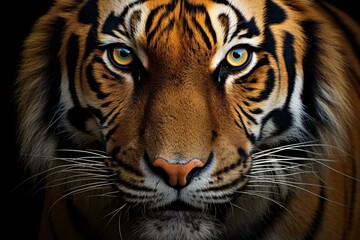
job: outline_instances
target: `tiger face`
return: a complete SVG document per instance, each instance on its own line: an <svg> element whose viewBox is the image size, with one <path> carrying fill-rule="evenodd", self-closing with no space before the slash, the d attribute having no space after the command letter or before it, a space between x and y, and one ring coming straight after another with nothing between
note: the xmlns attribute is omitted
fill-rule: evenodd
<svg viewBox="0 0 360 240"><path fill-rule="evenodd" d="M325 176L312 157L316 147L322 155L321 144L316 144L327 136L324 128L333 127L331 131L341 132L346 123L339 124L338 116L324 107L329 92L336 91L331 102L347 114L349 107L340 95L347 91L348 83L339 81L335 90L314 92L321 88L326 89L328 83L317 80L333 74L339 75L336 69L304 69L311 58L343 62L343 55L337 50L319 57L314 51L321 46L308 40L315 36L309 29L320 26L322 21L310 18L315 16L312 4L300 0L290 4L285 1L197 1L187 0L141 1L87 0L74 2L65 0L57 2L47 15L40 19L25 45L23 71L19 81L23 86L20 91L23 121L21 134L25 152L30 152L35 156L47 156L37 163L33 161L32 168L47 171L46 184L63 197L49 197L52 210L58 201L67 201L76 208L92 229L100 226L96 233L107 239L208 239L231 239L241 235L246 239L256 236L259 223L269 218L269 213L296 197L296 181L304 182L299 189L321 197L322 193L307 187L316 184ZM97 223L108 214L118 217L119 221L108 219L109 224ZM324 118L333 117L326 127L319 114L321 110ZM323 50L330 52L330 43L321 42ZM299 212L291 206L289 211L295 214ZM329 37L337 37L335 30ZM35 139L35 146L28 144ZM93 194L101 197L90 198ZM285 235L292 232L284 230Z"/></svg>
<svg viewBox="0 0 360 240"><path fill-rule="evenodd" d="M293 34L287 33L294 24L290 23L280 36L273 36L282 48L283 54L277 57L274 49L268 49L264 44L269 37L264 32L264 22L275 21L275 16L266 16L261 12L252 12L247 16L239 11L236 5L232 7L221 4L186 1L129 2L120 2L108 10L103 10L100 3L97 12L98 23L94 23L93 18L80 20L80 25L86 24L86 37L71 34L65 42L71 45L71 52L84 57L83 64L76 69L74 85L77 91L75 96L68 91L63 95L63 101L76 97L78 104L71 103L67 110L72 113L67 125L82 118L77 113L85 114L90 117L82 120L81 126L96 126L84 128L90 135L95 137L105 145L106 151L112 158L106 161L110 169L120 180L113 183L123 199L129 203L145 205L148 213L139 218L146 219L150 216L156 220L140 220L164 226L159 232L168 229L168 218L185 223L193 219L200 222L200 231L204 232L203 228L212 229L215 215L209 213L202 217L201 211L223 204L228 204L238 196L245 185L252 161L252 153L258 145L275 135L279 138L295 134L302 125L292 120L299 118L301 80L301 66L297 65L300 57L294 54L296 47L304 44L302 38L296 41ZM99 43L80 54L81 39L88 39L89 31L97 25L91 37ZM283 22L286 18L286 12L278 7L277 17ZM69 70L78 59L66 59ZM252 3L241 3L242 8L251 8ZM84 8L95 8L90 1ZM262 8L269 8L264 1ZM294 94L292 99L284 96ZM80 30L82 25L73 27ZM69 53L64 53L65 60ZM288 69L282 72L279 68Z"/></svg>

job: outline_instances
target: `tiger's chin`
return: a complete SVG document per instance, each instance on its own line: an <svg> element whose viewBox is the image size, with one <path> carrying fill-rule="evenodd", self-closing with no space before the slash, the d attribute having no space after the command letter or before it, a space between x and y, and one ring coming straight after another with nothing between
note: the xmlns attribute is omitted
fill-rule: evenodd
<svg viewBox="0 0 360 240"><path fill-rule="evenodd" d="M220 213L216 214L210 210L208 211L195 210L175 209L168 208L165 210L152 210L148 211L144 210L143 212L132 217L130 215L131 234L133 237L132 239L150 240L161 239L171 239L194 240L219 239L223 232L225 227L222 223L223 216Z"/></svg>

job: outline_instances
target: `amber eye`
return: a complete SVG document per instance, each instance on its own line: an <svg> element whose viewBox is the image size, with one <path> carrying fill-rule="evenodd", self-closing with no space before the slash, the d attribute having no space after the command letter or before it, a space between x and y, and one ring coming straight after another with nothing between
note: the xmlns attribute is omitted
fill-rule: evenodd
<svg viewBox="0 0 360 240"><path fill-rule="evenodd" d="M244 48L236 48L229 51L226 56L226 60L228 64L232 67L236 67L237 68L245 66L248 62L249 58L249 52Z"/></svg>
<svg viewBox="0 0 360 240"><path fill-rule="evenodd" d="M117 47L113 48L111 53L110 56L111 59L114 64L119 67L126 67L130 65L134 60L135 57L133 52L130 48L124 47Z"/></svg>

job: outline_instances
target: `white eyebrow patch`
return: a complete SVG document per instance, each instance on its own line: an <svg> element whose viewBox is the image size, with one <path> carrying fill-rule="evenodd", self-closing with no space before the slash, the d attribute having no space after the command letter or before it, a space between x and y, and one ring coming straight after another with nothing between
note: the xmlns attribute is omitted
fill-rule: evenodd
<svg viewBox="0 0 360 240"><path fill-rule="evenodd" d="M248 33L248 29L243 29L238 32L235 32L239 23L238 17L234 11L227 5L219 4L215 4L212 8L208 9L211 21L216 33L218 41L217 51L214 56L210 64L210 68L213 72L225 57L228 52L234 47L238 45L248 45L254 47L258 47L261 39L258 37L247 38L245 37L241 38L242 35ZM226 29L221 21L221 16L227 16L228 21L227 33Z"/></svg>
<svg viewBox="0 0 360 240"><path fill-rule="evenodd" d="M132 49L146 70L149 65L147 56L144 49L143 35L145 31L146 20L150 12L146 5L137 1L116 1L111 3L114 5L111 9L116 9L112 14L116 17L121 17L123 20L121 24L120 24L109 33L99 33L99 38L100 46L104 46L111 45L115 44L124 45ZM138 21L134 21L132 20L135 14L137 14ZM109 13L104 15L109 16Z"/></svg>

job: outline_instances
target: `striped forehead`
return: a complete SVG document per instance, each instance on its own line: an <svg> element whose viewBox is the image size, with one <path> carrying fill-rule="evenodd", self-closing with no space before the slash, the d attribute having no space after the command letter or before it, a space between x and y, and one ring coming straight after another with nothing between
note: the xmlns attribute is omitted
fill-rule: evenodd
<svg viewBox="0 0 360 240"><path fill-rule="evenodd" d="M100 44L123 43L133 48L137 53L141 60L145 61L145 49L159 41L159 37L170 35L171 32L177 31L174 36L178 38L183 38L186 34L188 38L198 42L200 46L203 46L210 50L216 49L217 51L213 60L212 67L216 66L221 60L226 52L236 45L241 44L247 44L256 47L263 41L261 32L264 32L265 24L265 9L279 9L273 14L280 18L285 14L280 7L275 4L270 0L255 1L241 0L236 1L216 0L212 1L188 0L165 0L163 1L155 0L114 1L106 0L111 5L99 4L100 30L98 35Z"/></svg>

